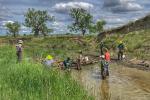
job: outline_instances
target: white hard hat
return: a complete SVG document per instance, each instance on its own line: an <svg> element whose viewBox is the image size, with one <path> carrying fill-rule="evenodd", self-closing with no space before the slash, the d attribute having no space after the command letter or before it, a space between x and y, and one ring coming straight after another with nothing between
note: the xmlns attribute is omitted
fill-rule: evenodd
<svg viewBox="0 0 150 100"><path fill-rule="evenodd" d="M106 57L103 55L99 56L104 59Z"/></svg>
<svg viewBox="0 0 150 100"><path fill-rule="evenodd" d="M24 42L21 40L19 40L18 43L21 44Z"/></svg>
<svg viewBox="0 0 150 100"><path fill-rule="evenodd" d="M125 55L121 56L124 58L122 59L125 59Z"/></svg>

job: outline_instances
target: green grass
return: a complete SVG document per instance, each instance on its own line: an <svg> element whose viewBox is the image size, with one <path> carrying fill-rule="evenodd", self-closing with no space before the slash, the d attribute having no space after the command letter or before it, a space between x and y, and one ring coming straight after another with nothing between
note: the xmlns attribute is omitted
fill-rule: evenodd
<svg viewBox="0 0 150 100"><path fill-rule="evenodd" d="M139 59L145 59L150 60L150 48L149 50L150 46L150 30L141 30L143 31L138 31L129 33L125 35L120 35L122 34L118 35L118 33L116 36L116 34L109 36L108 37L104 39L104 41L108 48L109 47L114 49L112 50L116 50L118 44L118 40L121 39L122 39L122 40L125 44L127 48L126 52L127 54L128 55L133 57L137 57Z"/></svg>
<svg viewBox="0 0 150 100"><path fill-rule="evenodd" d="M67 37L63 37L63 36L61 37L54 37L44 38L46 39L42 38L33 38L32 41L28 42L25 42L24 47L25 45L25 50L31 57L36 58L41 57L39 58L44 58L49 54L50 54L56 58L61 59L65 59L67 57L75 57L73 58L77 57L79 50L85 51L89 51L94 49L91 49L91 44L89 44L89 41L94 38L89 36L82 38L81 37L78 41L78 37L72 37L74 38Z"/></svg>
<svg viewBox="0 0 150 100"><path fill-rule="evenodd" d="M18 64L16 62L15 48L8 46L2 46L0 49L0 96L0 100L92 100L93 98L87 95L87 92L83 90L81 86L75 81L72 79L69 73L63 73L55 69L51 69L51 70L44 67L40 64L36 64L31 61L23 61L22 63Z"/></svg>

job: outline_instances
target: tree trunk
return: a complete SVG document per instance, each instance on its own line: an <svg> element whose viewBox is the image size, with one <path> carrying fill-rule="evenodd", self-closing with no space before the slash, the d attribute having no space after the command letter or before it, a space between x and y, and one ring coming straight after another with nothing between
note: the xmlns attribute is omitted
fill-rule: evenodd
<svg viewBox="0 0 150 100"><path fill-rule="evenodd" d="M44 32L43 34L45 39L47 35L47 33Z"/></svg>
<svg viewBox="0 0 150 100"><path fill-rule="evenodd" d="M39 29L35 29L34 31L34 35L35 37L39 36Z"/></svg>
<svg viewBox="0 0 150 100"><path fill-rule="evenodd" d="M16 33L13 33L13 37L16 38Z"/></svg>
<svg viewBox="0 0 150 100"><path fill-rule="evenodd" d="M86 32L86 30L82 29L82 35L84 36Z"/></svg>

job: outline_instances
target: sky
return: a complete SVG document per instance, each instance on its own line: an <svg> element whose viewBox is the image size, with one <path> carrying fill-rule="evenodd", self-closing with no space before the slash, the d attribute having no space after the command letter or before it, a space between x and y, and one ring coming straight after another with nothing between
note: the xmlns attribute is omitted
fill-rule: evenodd
<svg viewBox="0 0 150 100"><path fill-rule="evenodd" d="M105 29L108 29L117 27L126 24L131 21L134 21L145 16L150 13L150 0L0 0L0 34L5 34L6 32L6 28L4 27L7 22L11 22L18 21L21 23L24 23L24 15L27 11L28 8L34 8L40 10L46 10L48 11L50 15L55 16L55 21L50 24L50 25L54 30L53 34L54 33L58 33L57 34L69 32L67 28L67 26L71 24L72 20L68 13L70 8L83 8L90 12L93 16L94 18L94 22L95 22L102 19L106 21L108 23L105 25ZM21 32L19 32L24 34L29 33L29 28L28 28L24 26L21 27Z"/></svg>

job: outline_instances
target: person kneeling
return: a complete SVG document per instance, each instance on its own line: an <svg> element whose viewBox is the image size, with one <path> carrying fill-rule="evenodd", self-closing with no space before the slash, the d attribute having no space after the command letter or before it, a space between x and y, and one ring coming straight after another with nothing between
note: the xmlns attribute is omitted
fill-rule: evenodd
<svg viewBox="0 0 150 100"><path fill-rule="evenodd" d="M71 66L71 59L68 57L67 59L63 61L64 70L65 69L69 69Z"/></svg>
<svg viewBox="0 0 150 100"><path fill-rule="evenodd" d="M48 55L45 60L44 63L45 66L50 67L54 64L55 61L54 60L52 56L50 55Z"/></svg>

